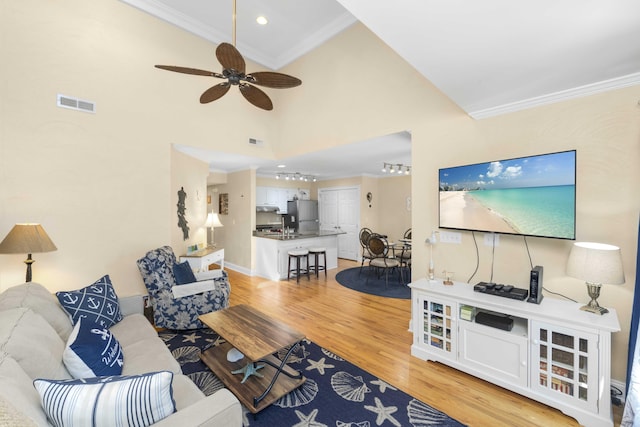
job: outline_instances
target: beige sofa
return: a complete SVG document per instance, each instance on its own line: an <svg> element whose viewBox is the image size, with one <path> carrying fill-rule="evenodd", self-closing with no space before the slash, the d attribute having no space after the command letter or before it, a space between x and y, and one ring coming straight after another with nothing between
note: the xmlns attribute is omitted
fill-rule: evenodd
<svg viewBox="0 0 640 427"><path fill-rule="evenodd" d="M31 282L10 288L0 294L0 425L31 425L46 426L51 425L41 405L40 396L32 384L35 378L57 379L72 379L62 360L65 344L72 330L70 319L55 297L42 285ZM239 401L225 388L206 397L187 376L183 375L180 366L146 318L140 313L128 314L125 307L121 307L124 316L122 320L110 328L123 350L124 360L122 375L131 375L163 370L173 372L173 395L177 411L153 426L242 426L242 410Z"/></svg>

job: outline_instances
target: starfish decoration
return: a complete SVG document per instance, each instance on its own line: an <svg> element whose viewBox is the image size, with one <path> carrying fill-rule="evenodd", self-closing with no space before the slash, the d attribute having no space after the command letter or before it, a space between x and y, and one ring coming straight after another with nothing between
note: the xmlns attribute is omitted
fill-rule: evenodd
<svg viewBox="0 0 640 427"><path fill-rule="evenodd" d="M339 421L336 421L336 427L370 427L370 423L369 421L365 421L356 423L355 422L351 423L347 423Z"/></svg>
<svg viewBox="0 0 640 427"><path fill-rule="evenodd" d="M328 427L327 425L316 421L315 418L318 414L318 409L315 409L307 416L303 413L297 410L294 410L300 421L300 422L291 427Z"/></svg>
<svg viewBox="0 0 640 427"><path fill-rule="evenodd" d="M385 382L379 379L373 381L372 381L371 380L371 384L379 386L379 390L382 394L383 393L388 389L396 391L398 389Z"/></svg>
<svg viewBox="0 0 640 427"><path fill-rule="evenodd" d="M326 364L325 362L326 358L322 357L319 361L314 361L310 359L306 359L309 363L309 366L305 369L308 371L313 369L317 369L320 374L323 375L325 374L325 369L330 368L334 368L335 366L331 364Z"/></svg>
<svg viewBox="0 0 640 427"><path fill-rule="evenodd" d="M250 362L242 368L233 371L230 373L235 374L244 373L243 381L242 379L241 384L245 383L248 378L252 375L263 378L263 375L256 371L264 367L264 365L256 365L258 363Z"/></svg>
<svg viewBox="0 0 640 427"><path fill-rule="evenodd" d="M183 335L183 342L187 342L194 343L195 345L196 339L200 338L200 336L198 335L194 332L194 333L187 335Z"/></svg>
<svg viewBox="0 0 640 427"><path fill-rule="evenodd" d="M376 423L379 427L386 419L394 425L398 427L402 427L400 423L395 418L390 415L397 412L398 408L394 406L386 407L384 406L378 397L374 398L376 406L365 405L364 408L377 414Z"/></svg>

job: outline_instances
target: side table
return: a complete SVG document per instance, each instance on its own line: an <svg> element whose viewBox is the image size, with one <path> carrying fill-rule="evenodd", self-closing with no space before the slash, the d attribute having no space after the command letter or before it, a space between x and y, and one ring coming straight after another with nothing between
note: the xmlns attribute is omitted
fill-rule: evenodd
<svg viewBox="0 0 640 427"><path fill-rule="evenodd" d="M188 261L192 269L198 272L207 271L210 264L214 263L219 264L221 269L224 270L224 248L217 248L206 248L190 254L180 256L180 262Z"/></svg>

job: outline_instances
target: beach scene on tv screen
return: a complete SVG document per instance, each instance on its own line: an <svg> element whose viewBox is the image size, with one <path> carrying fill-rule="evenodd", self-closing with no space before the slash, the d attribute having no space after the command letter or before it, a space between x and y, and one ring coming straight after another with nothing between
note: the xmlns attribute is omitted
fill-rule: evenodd
<svg viewBox="0 0 640 427"><path fill-rule="evenodd" d="M506 160L440 169L439 186L440 227L524 235L575 239L575 151L570 151Z"/></svg>

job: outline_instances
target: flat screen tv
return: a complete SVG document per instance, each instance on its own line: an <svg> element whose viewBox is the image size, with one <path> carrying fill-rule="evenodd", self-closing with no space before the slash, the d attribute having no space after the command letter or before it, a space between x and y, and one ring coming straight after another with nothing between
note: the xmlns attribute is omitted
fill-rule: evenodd
<svg viewBox="0 0 640 427"><path fill-rule="evenodd" d="M575 240L576 223L576 150L553 153L439 169L439 227L442 228Z"/></svg>

